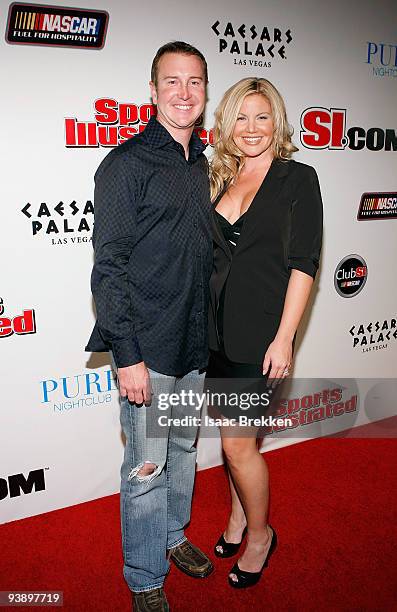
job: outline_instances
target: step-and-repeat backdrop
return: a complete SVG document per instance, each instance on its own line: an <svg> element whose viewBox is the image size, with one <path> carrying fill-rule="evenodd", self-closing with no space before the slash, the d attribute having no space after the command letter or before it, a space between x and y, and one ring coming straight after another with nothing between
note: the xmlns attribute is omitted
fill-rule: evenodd
<svg viewBox="0 0 397 612"><path fill-rule="evenodd" d="M290 431L275 430L264 442L267 449L379 420L379 436L386 432L380 420L395 413L393 383L397 353L396 301L397 155L396 90L397 78L397 6L384 0L323 3L313 0L246 0L202 0L199 4L174 1L141 3L124 0L86 0L81 4L64 0L58 5L1 2L1 120L0 323L0 522L6 522L118 492L123 443L120 432L118 394L107 355L83 352L95 318L89 283L92 265L93 179L95 170L110 149L144 129L153 111L148 86L151 62L158 47L170 40L187 40L205 53L209 67L208 104L200 134L210 156L213 112L225 89L243 77L256 75L271 80L284 96L300 160L317 168L324 200L325 228L322 260L308 312L301 325L295 360L294 378L282 407L293 419ZM221 463L220 440L203 432L199 441L199 468Z"/></svg>

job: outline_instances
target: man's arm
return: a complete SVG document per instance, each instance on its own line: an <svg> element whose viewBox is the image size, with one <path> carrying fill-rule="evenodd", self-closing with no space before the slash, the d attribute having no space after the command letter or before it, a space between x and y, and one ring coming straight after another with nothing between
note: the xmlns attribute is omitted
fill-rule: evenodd
<svg viewBox="0 0 397 612"><path fill-rule="evenodd" d="M91 287L96 306L98 327L103 339L111 346L118 373L121 396L127 396L131 402L141 403L150 400L149 377L146 366L143 362L138 340L135 332L128 281L127 270L136 237L136 208L137 186L136 181L124 156L117 153L105 159L96 174L93 241L94 249L94 266L91 278Z"/></svg>

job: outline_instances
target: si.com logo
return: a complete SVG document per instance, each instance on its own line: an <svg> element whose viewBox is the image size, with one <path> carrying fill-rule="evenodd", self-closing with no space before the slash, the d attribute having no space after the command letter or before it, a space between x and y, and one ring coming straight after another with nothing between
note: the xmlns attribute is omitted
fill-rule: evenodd
<svg viewBox="0 0 397 612"><path fill-rule="evenodd" d="M334 278L334 282L335 288L338 294L343 297L355 297L363 288L367 279L367 266L364 260L361 256L355 254L345 257L338 265L335 271Z"/></svg>
<svg viewBox="0 0 397 612"><path fill-rule="evenodd" d="M21 3L13 3L10 7L7 25L6 40L12 44L28 44L99 49L104 46L108 20L108 15L107 11L102 11L63 7L48 5L41 5Z"/></svg>
<svg viewBox="0 0 397 612"><path fill-rule="evenodd" d="M19 335L33 334L36 333L35 311L32 309L23 310L23 314L13 317L7 317L3 316L4 310L3 299L0 297L0 338L7 337L14 334Z"/></svg>
<svg viewBox="0 0 397 612"><path fill-rule="evenodd" d="M0 500L4 499L8 496L11 498L19 497L22 493L27 494L34 492L45 491L45 470L43 469L31 470L26 478L23 473L15 474L11 475L6 478L0 478Z"/></svg>
<svg viewBox="0 0 397 612"><path fill-rule="evenodd" d="M311 107L302 112L301 119L301 128L300 137L302 145L310 149L319 149L342 150L347 147L352 150L361 150L365 148L371 151L397 151L397 133L395 129L370 128L366 130L361 127L350 127L346 132L346 109Z"/></svg>

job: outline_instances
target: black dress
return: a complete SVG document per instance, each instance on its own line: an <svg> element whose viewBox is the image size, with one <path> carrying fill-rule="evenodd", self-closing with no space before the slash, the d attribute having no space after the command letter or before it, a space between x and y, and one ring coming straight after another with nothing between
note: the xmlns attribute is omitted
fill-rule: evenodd
<svg viewBox="0 0 397 612"><path fill-rule="evenodd" d="M263 395L261 404L257 406L243 402L244 408L240 406L211 405L216 409L226 418L238 418L243 415L249 418L258 418L265 415L269 416L270 402L273 392L267 385L267 376L263 376L263 363L240 363L232 361L225 354L223 339L223 322L225 295L227 284L227 279L221 292L217 314L217 324L220 348L218 351L210 350L210 356L206 376L206 389L214 394L225 393L231 396L236 394L243 395L249 394ZM221 214L215 211L218 223L233 255L243 230L246 213L242 215L232 224Z"/></svg>

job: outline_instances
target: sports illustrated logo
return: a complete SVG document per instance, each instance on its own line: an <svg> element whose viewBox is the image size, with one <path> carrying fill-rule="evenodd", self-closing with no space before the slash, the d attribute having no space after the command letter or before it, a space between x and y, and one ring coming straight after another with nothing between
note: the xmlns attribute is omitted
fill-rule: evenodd
<svg viewBox="0 0 397 612"><path fill-rule="evenodd" d="M34 206L29 202L20 210L29 221L31 228L32 236L36 239L50 239L51 245L80 244L87 243L92 241L92 232L94 208L92 201L88 200L79 205L74 199L71 203L65 204L61 201L55 205L50 205L44 202Z"/></svg>
<svg viewBox="0 0 397 612"><path fill-rule="evenodd" d="M340 388L331 388L297 398L280 400L274 415L276 418L287 417L291 420L290 424L272 427L272 432L279 432L303 426L341 416L347 413L355 412L357 409L357 395L353 395L347 399L343 397L343 390Z"/></svg>
<svg viewBox="0 0 397 612"><path fill-rule="evenodd" d="M397 320L393 318L382 321L378 321L351 325L349 332L353 339L353 348L361 347L363 353L365 353L388 348L389 344L387 344L393 340L397 340Z"/></svg>
<svg viewBox="0 0 397 612"><path fill-rule="evenodd" d="M23 310L23 314L11 317L2 316L4 312L4 305L3 300L0 296L0 338L8 337L14 334L19 335L35 334L36 332L35 310L31 309Z"/></svg>
<svg viewBox="0 0 397 612"><path fill-rule="evenodd" d="M300 140L304 147L311 149L342 150L346 148L357 151L365 148L371 151L397 151L397 131L393 129L371 128L367 130L361 127L350 127L346 132L346 109L311 107L304 110L301 116L301 125Z"/></svg>
<svg viewBox="0 0 397 612"><path fill-rule="evenodd" d="M378 192L376 193L364 193L361 198L357 219L358 221L365 220L392 219L397 219L397 192Z"/></svg>
<svg viewBox="0 0 397 612"><path fill-rule="evenodd" d="M72 409L94 406L107 403L111 401L113 392L117 390L115 374L111 368L107 370L94 371L76 375L50 379L40 381L40 401L57 413L65 413Z"/></svg>
<svg viewBox="0 0 397 612"><path fill-rule="evenodd" d="M65 146L86 148L93 147L114 147L144 130L151 117L156 115L156 107L149 103L139 105L135 103L120 103L112 98L100 98L94 102L94 121L79 121L75 118L65 118ZM212 130L208 130L202 127L200 118L194 130L204 143L213 145L213 135Z"/></svg>
<svg viewBox="0 0 397 612"><path fill-rule="evenodd" d="M100 49L104 46L109 14L103 11L35 4L14 3L10 5L6 33L6 42L13 44L22 44L80 48L95 49Z"/></svg>
<svg viewBox="0 0 397 612"><path fill-rule="evenodd" d="M0 501L8 497L13 498L21 496L21 494L28 494L45 490L45 472L48 468L40 469L30 471L27 477L22 473L11 475L6 478L0 478Z"/></svg>
<svg viewBox="0 0 397 612"><path fill-rule="evenodd" d="M334 280L335 289L340 296L349 298L357 295L363 288L367 279L367 266L363 258L358 255L347 255L338 265L335 271Z"/></svg>
<svg viewBox="0 0 397 612"><path fill-rule="evenodd" d="M366 63L372 66L372 72L373 76L386 77L384 76L397 77L397 45L383 43L367 42L366 55Z"/></svg>
<svg viewBox="0 0 397 612"><path fill-rule="evenodd" d="M234 58L234 65L254 67L261 67L268 68L272 67L272 60L287 59L286 51L287 47L292 41L292 34L290 29L286 30L282 28L276 27L239 24L234 24L230 22L223 22L216 20L211 27L212 30L218 38L219 43L218 52L239 56Z"/></svg>

